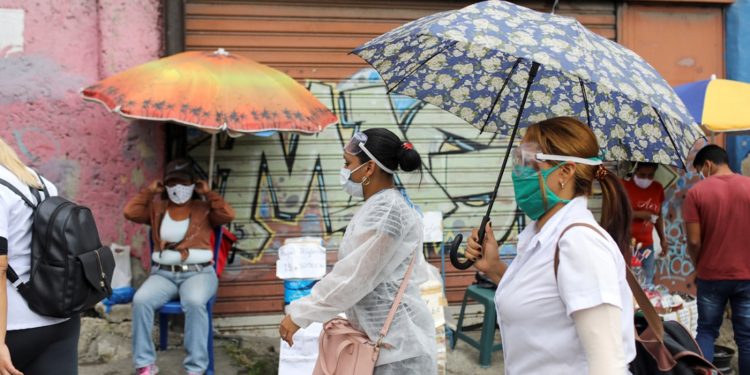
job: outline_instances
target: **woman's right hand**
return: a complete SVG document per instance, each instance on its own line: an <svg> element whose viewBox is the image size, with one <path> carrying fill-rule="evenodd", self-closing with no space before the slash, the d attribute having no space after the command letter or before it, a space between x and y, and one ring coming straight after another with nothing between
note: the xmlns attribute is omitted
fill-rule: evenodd
<svg viewBox="0 0 750 375"><path fill-rule="evenodd" d="M483 272L489 276L498 273L502 267L502 263L499 256L498 245L492 229L490 223L486 223L484 243L480 245L479 240L478 229L473 229L472 233L467 242L466 253L466 257L475 262L473 266L478 270Z"/></svg>
<svg viewBox="0 0 750 375"><path fill-rule="evenodd" d="M148 190L153 194L159 194L163 192L164 190L164 186L162 181L160 180L155 180L149 185Z"/></svg>
<svg viewBox="0 0 750 375"><path fill-rule="evenodd" d="M4 343L0 343L0 374L4 375L8 374L9 375L23 375L23 373L14 367L11 361L10 354L8 348Z"/></svg>

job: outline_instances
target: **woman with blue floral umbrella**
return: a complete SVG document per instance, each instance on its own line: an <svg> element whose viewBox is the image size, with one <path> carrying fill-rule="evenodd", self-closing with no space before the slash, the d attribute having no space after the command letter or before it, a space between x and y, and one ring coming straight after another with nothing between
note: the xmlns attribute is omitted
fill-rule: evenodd
<svg viewBox="0 0 750 375"><path fill-rule="evenodd" d="M449 111L482 131L496 132L511 137L492 198L480 228L480 238L484 237L484 230L518 130L545 119L561 116L578 118L592 129L602 149L603 160L618 161L625 160L654 162L683 168L690 148L703 133L667 82L646 61L625 47L591 32L573 18L541 13L503 1L485 1L454 11L447 11L417 19L372 40L352 51L378 70L390 91L414 97ZM457 268L466 269L471 263L460 263L455 254L462 238L458 235L451 252L451 261Z"/></svg>
<svg viewBox="0 0 750 375"><path fill-rule="evenodd" d="M664 329L654 309L626 267L631 209L620 181L603 164L603 159L649 161L684 167L686 154L702 132L673 91L655 70L633 52L590 32L574 19L539 13L502 1L490 1L418 19L371 41L353 51L379 71L389 90L424 100L454 114L483 131L493 131L511 138L489 206L481 225L471 233L466 252L467 262L461 263L456 255L462 239L460 234L452 244L451 261L460 270L473 265L498 284L494 302L502 336L506 374L590 373L613 374L645 373L638 367L628 366L636 356L631 290L646 314L650 327L641 338L655 338L651 356L664 349ZM533 220L518 238L518 256L509 266L501 261L489 221L493 203L519 127L526 129L521 146L515 149L512 178L517 206ZM603 193L601 223L597 221L586 203L596 180Z"/></svg>

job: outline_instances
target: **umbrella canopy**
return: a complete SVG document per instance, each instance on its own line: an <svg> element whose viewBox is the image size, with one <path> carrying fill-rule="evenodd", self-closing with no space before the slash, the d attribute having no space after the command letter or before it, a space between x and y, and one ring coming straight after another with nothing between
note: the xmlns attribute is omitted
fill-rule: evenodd
<svg viewBox="0 0 750 375"><path fill-rule="evenodd" d="M690 148L702 132L670 86L648 63L631 51L588 30L575 19L541 13L503 1L486 1L455 11L448 11L421 18L380 36L353 51L379 71L389 90L417 98L447 110L483 131L491 131L510 136L510 140L491 199L477 234L481 243L518 129L551 117L564 116L576 117L587 123L597 137L604 159L650 161L683 167ZM450 246L450 257L454 267L465 270L474 262L459 262L457 252L462 240L459 233Z"/></svg>
<svg viewBox="0 0 750 375"><path fill-rule="evenodd" d="M199 128L211 134L225 130L232 136L263 131L291 131L305 133L317 133L329 125L337 122L337 117L304 87L282 72L244 57L232 54L221 49L215 52L192 51L180 53L141 65L107 78L83 90L83 99L99 102L126 118L174 122Z"/></svg>
<svg viewBox="0 0 750 375"><path fill-rule="evenodd" d="M711 79L686 84L675 87L675 91L682 100L693 117L708 130L715 132L725 132L750 130L750 84L736 81L721 79Z"/></svg>
<svg viewBox="0 0 750 375"><path fill-rule="evenodd" d="M447 110L480 129L508 135L513 132L515 119L520 116L520 127L554 116L574 116L589 124L596 135L607 160L651 161L683 167L686 156L694 141L703 134L673 90L653 68L635 53L588 30L575 19L541 13L503 1L486 1L458 10L439 13L411 22L372 40L353 51L380 72L389 90L415 97ZM526 90L531 70L537 73ZM521 109L522 98L527 94L529 102Z"/></svg>

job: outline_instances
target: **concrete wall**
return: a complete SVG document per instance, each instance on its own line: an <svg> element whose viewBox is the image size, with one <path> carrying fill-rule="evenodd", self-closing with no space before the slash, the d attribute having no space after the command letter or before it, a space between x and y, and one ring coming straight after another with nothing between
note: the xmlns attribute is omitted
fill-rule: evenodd
<svg viewBox="0 0 750 375"><path fill-rule="evenodd" d="M726 54L727 78L750 83L750 36L750 0L738 0L726 11ZM728 136L726 142L732 168L736 172L750 176L750 134L746 134Z"/></svg>
<svg viewBox="0 0 750 375"><path fill-rule="evenodd" d="M101 105L83 102L79 94L80 89L102 78L159 57L161 47L160 0L70 0L44 1L0 0L0 136L17 150L23 159L57 185L61 194L93 209L103 243L143 244L145 236L144 228L124 221L121 212L126 200L142 186L161 172L164 140L162 127L157 124L130 124L105 110Z"/></svg>
<svg viewBox="0 0 750 375"><path fill-rule="evenodd" d="M727 76L729 79L750 82L750 49L746 47L750 44L750 11L750 0L736 0L734 4L727 8L726 15L726 64Z"/></svg>

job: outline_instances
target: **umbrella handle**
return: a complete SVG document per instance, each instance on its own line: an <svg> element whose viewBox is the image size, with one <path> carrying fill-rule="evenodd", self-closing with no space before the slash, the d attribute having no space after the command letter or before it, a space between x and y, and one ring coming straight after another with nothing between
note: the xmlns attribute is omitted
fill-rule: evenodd
<svg viewBox="0 0 750 375"><path fill-rule="evenodd" d="M463 238L463 234L457 234L449 245L450 249L450 260L452 265L456 268L460 270L465 270L471 267L475 262L471 260L460 261L458 251L461 245ZM484 242L485 232L486 226L490 219L489 216L484 216L478 231L478 238L480 244Z"/></svg>

